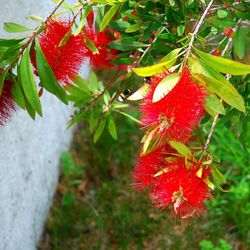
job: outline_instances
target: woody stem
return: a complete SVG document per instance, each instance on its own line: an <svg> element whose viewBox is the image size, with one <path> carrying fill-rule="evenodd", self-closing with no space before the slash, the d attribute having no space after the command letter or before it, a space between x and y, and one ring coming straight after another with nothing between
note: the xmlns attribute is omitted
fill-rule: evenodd
<svg viewBox="0 0 250 250"><path fill-rule="evenodd" d="M10 69L12 69L24 52L26 48L30 45L36 36L40 29L43 25L43 21L32 33L29 37L29 38L26 43L22 46L20 53L18 54L16 58L12 63ZM64 1L65 0L61 0L55 7L47 17L44 22L45 26L57 10L62 4Z"/></svg>
<svg viewBox="0 0 250 250"><path fill-rule="evenodd" d="M191 39L188 46L186 55L185 56L183 65L185 66L186 64L187 59L191 52L192 47L195 39L201 27L206 16L214 1L215 0L211 0L207 6L201 17L198 22L193 33L191 35Z"/></svg>

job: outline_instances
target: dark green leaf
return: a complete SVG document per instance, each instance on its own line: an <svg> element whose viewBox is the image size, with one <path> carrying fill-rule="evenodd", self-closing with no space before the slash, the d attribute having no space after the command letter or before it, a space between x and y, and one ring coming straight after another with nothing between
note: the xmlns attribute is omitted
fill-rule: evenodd
<svg viewBox="0 0 250 250"><path fill-rule="evenodd" d="M112 48L119 50L126 51L128 50L140 48L147 47L150 45L148 44L147 44L139 42L133 40L133 38L125 38L123 39L114 41L114 42L109 43L109 46Z"/></svg>
<svg viewBox="0 0 250 250"><path fill-rule="evenodd" d="M102 118L98 126L94 136L94 143L96 143L102 134L104 130L106 123L107 119L105 117L103 120Z"/></svg>
<svg viewBox="0 0 250 250"><path fill-rule="evenodd" d="M1 73L0 78L0 95L1 97L3 86L4 86L4 82L9 69L10 68L7 68Z"/></svg>
<svg viewBox="0 0 250 250"><path fill-rule="evenodd" d="M42 51L39 43L37 39L36 41L36 59L39 76L40 79L43 87L50 92L57 96L60 100L66 104L68 104L68 100L67 95L65 91L60 85L57 81L53 72L44 55Z"/></svg>
<svg viewBox="0 0 250 250"><path fill-rule="evenodd" d="M109 116L108 121L108 128L111 135L116 141L117 139L117 135L116 126L114 121L112 117L113 116Z"/></svg>
<svg viewBox="0 0 250 250"><path fill-rule="evenodd" d="M25 97L22 89L18 82L12 79L12 81L14 84L11 90L12 95L15 102L20 108L24 109L26 108Z"/></svg>
<svg viewBox="0 0 250 250"><path fill-rule="evenodd" d="M38 94L37 88L33 73L32 74L32 69L29 56L29 49L27 48L24 52L19 65L18 64L19 69L18 74L19 72L18 78L19 78L26 97L32 107L41 117L42 115L42 110L40 100Z"/></svg>
<svg viewBox="0 0 250 250"><path fill-rule="evenodd" d="M140 23L135 23L137 24L130 25L130 26L126 28L125 32L128 33L132 33L138 31L141 27L142 24Z"/></svg>
<svg viewBox="0 0 250 250"><path fill-rule="evenodd" d="M120 8L120 4L116 4L110 8L108 12L104 15L103 19L100 25L100 31L103 31L108 24L109 24L111 20L114 16L119 8Z"/></svg>

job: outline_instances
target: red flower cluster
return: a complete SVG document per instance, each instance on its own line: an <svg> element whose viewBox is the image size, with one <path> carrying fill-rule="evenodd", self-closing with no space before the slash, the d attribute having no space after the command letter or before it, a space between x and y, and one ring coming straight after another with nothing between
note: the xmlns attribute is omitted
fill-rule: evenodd
<svg viewBox="0 0 250 250"><path fill-rule="evenodd" d="M197 172L200 168L200 164L192 161L186 166L187 159L176 155L177 152L168 145L168 141L172 140L187 143L191 140L192 133L204 114L204 103L206 96L206 92L204 88L194 82L188 70L184 68L176 85L167 95L160 100L154 103L152 101L155 89L162 79L170 73L168 72L151 77L151 90L144 99L140 108L142 115L141 120L146 125L142 128L145 129L147 134L154 133L152 137L154 142L154 151L140 157L132 175L134 182L132 185L139 190L148 189L150 194L150 198L157 208L165 208L170 205L173 211L182 219L190 217L194 215L199 215L204 208L204 201L211 196L207 185L205 181L209 176L209 169L204 169L202 175L198 177ZM171 159L169 162L165 159Z"/></svg>
<svg viewBox="0 0 250 250"><path fill-rule="evenodd" d="M95 69L100 68L109 68L114 66L110 63L110 62L114 60L115 59L118 52L117 50L113 49L112 49L107 45L111 42L115 40L119 40L120 36L119 32L108 29L102 32L95 32L93 28L87 27L84 32L83 36L86 37L92 41L97 49L98 49L98 53L96 53L90 50L88 50L88 57L90 58L90 62L91 66Z"/></svg>
<svg viewBox="0 0 250 250"><path fill-rule="evenodd" d="M59 47L59 45L62 40L71 28L71 22L62 21L54 20L50 20L46 26L44 30L39 37L39 41L43 52L46 58L54 73L57 80L62 84L66 84L70 83L72 78L76 75L79 70L81 65L86 59L88 50L84 44L81 34L76 36L71 35L69 39L65 45ZM35 57L33 53L33 64L36 69Z"/></svg>
<svg viewBox="0 0 250 250"><path fill-rule="evenodd" d="M79 71L81 66L89 57L90 63L93 68L109 67L113 66L109 63L116 58L114 57L119 51L108 48L108 43L120 37L119 32L112 31L108 29L102 32L95 32L94 27L86 27L84 31L77 35L71 35L64 45L59 46L61 41L70 30L72 26L72 22L68 21L50 20L43 31L38 38L43 52L57 79L62 85L69 84L71 81ZM84 39L85 38L90 39L98 49L99 53L94 53L89 47ZM93 13L90 13L87 20L89 24L93 24ZM31 60L36 70L35 51L33 51ZM38 74L37 69L34 73Z"/></svg>
<svg viewBox="0 0 250 250"><path fill-rule="evenodd" d="M12 96L11 89L13 85L11 81L7 80L5 80L2 92L0 98L0 126L3 126L6 122L6 121L10 119L11 112L15 111L16 110L16 106Z"/></svg>
<svg viewBox="0 0 250 250"><path fill-rule="evenodd" d="M155 184L151 194L151 200L155 202L157 208L164 208L170 205L174 212L183 219L188 218L194 215L200 215L204 207L204 201L210 198L211 196L208 185L204 182L209 176L209 169L204 169L201 177L197 177L197 172L200 168L200 164L194 163L191 166L187 167L184 159L177 159L175 162L169 163L167 167L168 171L167 171L155 179Z"/></svg>
<svg viewBox="0 0 250 250"><path fill-rule="evenodd" d="M152 77L152 87L150 93L145 97L144 101L141 105L142 121L145 125L145 129L153 128L157 128L156 133L160 134L160 136L171 140L175 140L183 142L187 142L204 113L204 102L206 95L204 88L194 82L188 70L184 69L176 86L163 98L157 102L153 103L152 100L155 89L159 83L168 73L165 73Z"/></svg>

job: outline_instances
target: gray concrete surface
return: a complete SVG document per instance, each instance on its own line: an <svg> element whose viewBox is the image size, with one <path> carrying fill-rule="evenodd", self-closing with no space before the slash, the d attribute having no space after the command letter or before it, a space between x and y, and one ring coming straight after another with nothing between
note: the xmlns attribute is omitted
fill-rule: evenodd
<svg viewBox="0 0 250 250"><path fill-rule="evenodd" d="M68 148L72 135L72 130L66 131L66 124L73 109L60 103L56 98L46 93L42 98L44 118L38 118L34 123L25 112L21 111L14 114L11 121L4 127L0 129L0 250L31 250L36 249L36 245L39 240L42 230L44 221L49 208L52 201L58 178L59 171L58 166L61 152ZM22 24L27 24L26 16L33 14L41 15L45 17L54 5L51 0L0 0L0 37L6 36L2 28L3 22L10 21ZM88 74L87 70L84 75Z"/></svg>

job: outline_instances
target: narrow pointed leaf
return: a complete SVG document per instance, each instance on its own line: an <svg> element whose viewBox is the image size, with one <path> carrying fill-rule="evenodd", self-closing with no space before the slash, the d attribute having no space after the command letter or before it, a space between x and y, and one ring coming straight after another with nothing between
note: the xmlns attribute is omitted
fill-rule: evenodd
<svg viewBox="0 0 250 250"><path fill-rule="evenodd" d="M11 22L7 22L5 23L4 24L4 29L6 32L13 33L22 32L28 31L32 30L24 26Z"/></svg>
<svg viewBox="0 0 250 250"><path fill-rule="evenodd" d="M0 76L0 95L1 97L3 86L4 86L4 82L8 72L9 68L6 68L2 73Z"/></svg>
<svg viewBox="0 0 250 250"><path fill-rule="evenodd" d="M153 95L153 99L152 101L153 103L158 101L165 97L171 90L175 87L179 80L179 74L177 73L173 73L168 75L163 79L161 81L157 86L155 90Z"/></svg>
<svg viewBox="0 0 250 250"><path fill-rule="evenodd" d="M113 18L120 6L120 4L115 4L117 5L112 6L109 10L104 16L102 21L100 25L100 31L103 31L105 28L110 22L112 18Z"/></svg>
<svg viewBox="0 0 250 250"><path fill-rule="evenodd" d="M99 126L98 126L94 136L94 143L96 143L102 134L104 130L106 123L107 119L105 119L107 118L103 119L100 121Z"/></svg>
<svg viewBox="0 0 250 250"><path fill-rule="evenodd" d="M136 101L141 100L150 92L151 88L149 84L145 83L145 84L130 96L127 99L127 100L132 101Z"/></svg>
<svg viewBox="0 0 250 250"><path fill-rule="evenodd" d="M66 104L68 104L68 100L66 92L60 85L57 81L53 72L43 53L39 43L37 39L36 41L36 59L39 76L40 79L44 88L53 94L57 96L60 100Z"/></svg>
<svg viewBox="0 0 250 250"><path fill-rule="evenodd" d="M232 60L226 59L222 57L216 56L211 55L198 50L199 49L195 49L196 53L202 58L205 63L214 69L220 72L225 73L232 75L242 75L249 74L250 72L250 65L243 64Z"/></svg>
<svg viewBox="0 0 250 250"><path fill-rule="evenodd" d="M199 83L200 83L207 88L206 89L217 95L224 101L228 104L237 109L243 112L246 112L244 104L244 101L242 97L235 89L232 84L224 84L224 82L218 80L204 75L195 75L195 77Z"/></svg>
<svg viewBox="0 0 250 250"><path fill-rule="evenodd" d="M113 139L117 140L118 136L117 138L117 132L115 123L113 118L111 117L113 116L109 116L108 123L108 128L110 133L113 138Z"/></svg>
<svg viewBox="0 0 250 250"><path fill-rule="evenodd" d="M175 149L178 153L186 158L190 158L192 155L191 150L184 144L180 142L171 140L172 141L169 141L170 146Z"/></svg>
<svg viewBox="0 0 250 250"><path fill-rule="evenodd" d="M183 48L179 48L172 50L170 53L163 57L160 61L161 62L169 61L175 58L177 59L178 56L180 52Z"/></svg>
<svg viewBox="0 0 250 250"><path fill-rule="evenodd" d="M62 47L67 44L67 43L70 39L72 34L72 29L70 29L61 40L58 46L58 47Z"/></svg>
<svg viewBox="0 0 250 250"><path fill-rule="evenodd" d="M220 114L225 115L225 110L223 105L217 96L216 96L212 94L211 94L207 96L205 103L205 109L210 115L214 117L217 113Z"/></svg>
<svg viewBox="0 0 250 250"><path fill-rule="evenodd" d="M22 58L18 67L19 67L19 73L18 78L19 78L25 95L28 101L34 110L41 116L42 116L42 110L39 96L38 95L37 87L34 76L32 72L32 69L29 56L29 49L26 49L23 54Z"/></svg>
<svg viewBox="0 0 250 250"><path fill-rule="evenodd" d="M86 37L84 38L84 42L89 49L95 54L99 54L99 52L98 48L97 48L92 40Z"/></svg>
<svg viewBox="0 0 250 250"><path fill-rule="evenodd" d="M174 58L169 61L161 63L156 64L151 66L138 68L133 68L133 70L138 76L147 77L164 72L165 71L174 65L176 59Z"/></svg>

